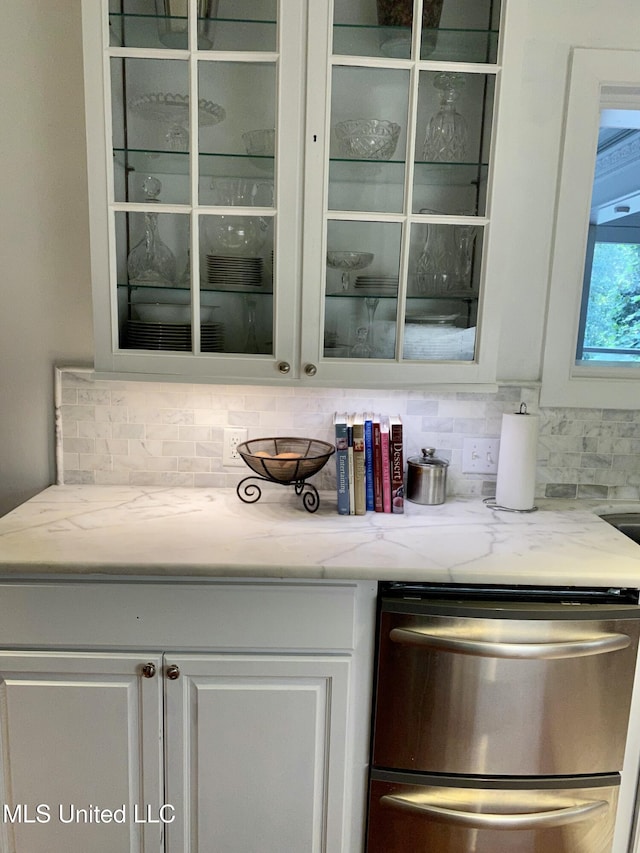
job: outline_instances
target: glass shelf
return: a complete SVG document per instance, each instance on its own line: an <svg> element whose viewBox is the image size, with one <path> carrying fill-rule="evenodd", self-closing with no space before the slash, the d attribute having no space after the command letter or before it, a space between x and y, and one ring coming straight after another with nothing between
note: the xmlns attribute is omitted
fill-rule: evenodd
<svg viewBox="0 0 640 853"><path fill-rule="evenodd" d="M189 152L175 152L154 150L113 148L113 153L116 164L128 171L159 174L189 175ZM273 174L275 160L273 156L238 154L216 154L200 153L200 174L207 176L227 177L241 176L263 178L269 173Z"/></svg>
<svg viewBox="0 0 640 853"><path fill-rule="evenodd" d="M466 186L487 181L488 173L488 163L438 162L416 161L414 172L414 182L421 185L444 186Z"/></svg>
<svg viewBox="0 0 640 853"><path fill-rule="evenodd" d="M115 47L124 47L170 49L188 49L186 17L124 12L109 12L110 46ZM198 17L199 50L247 50L272 51L276 49L276 33L277 21L269 19L203 18ZM162 42L160 35L161 28L172 29L172 23L175 30L172 43Z"/></svg>
<svg viewBox="0 0 640 853"><path fill-rule="evenodd" d="M498 31L493 29L476 29L439 28L422 30L422 39L421 60L495 64L497 60ZM389 58L410 59L411 33L410 28L348 23L342 24L336 23L333 28L333 55L385 57Z"/></svg>
<svg viewBox="0 0 640 853"><path fill-rule="evenodd" d="M238 286L218 287L201 284L199 289L200 294L213 293L232 293L245 295L264 296L273 296L273 286L254 288ZM168 287L164 287L156 285L149 286L132 284L119 282L117 286L119 290L126 291L126 290L143 292L149 290L172 293L180 292L185 293L189 292L189 287L178 285Z"/></svg>
<svg viewBox="0 0 640 853"><path fill-rule="evenodd" d="M477 302L479 298L477 294L470 294L456 292L446 295L407 295L406 302L415 302L424 300ZM325 297L332 299L336 298L341 299L347 298L350 299L378 298L384 300L397 301L397 293L393 294L382 294L378 292L367 292L362 289L362 292L345 291L333 292L326 292Z"/></svg>
<svg viewBox="0 0 640 853"><path fill-rule="evenodd" d="M347 158L331 158L331 180L346 182L361 182L368 178L380 184L395 184L404 182L405 161L397 160L374 160ZM487 180L488 163L434 162L416 161L414 179L417 184L444 186L465 186Z"/></svg>
<svg viewBox="0 0 640 853"><path fill-rule="evenodd" d="M189 175L189 151L161 151L136 148L113 148L113 156L117 165L128 171L168 175ZM331 157L331 181L360 183L364 180L370 180L380 184L401 184L404 180L405 160L358 160L350 158ZM274 157L243 154L206 154L200 153L200 173L208 177L233 177L239 175L261 179L274 170ZM414 179L417 184L437 186L466 186L487 180L488 163L430 163L416 161Z"/></svg>

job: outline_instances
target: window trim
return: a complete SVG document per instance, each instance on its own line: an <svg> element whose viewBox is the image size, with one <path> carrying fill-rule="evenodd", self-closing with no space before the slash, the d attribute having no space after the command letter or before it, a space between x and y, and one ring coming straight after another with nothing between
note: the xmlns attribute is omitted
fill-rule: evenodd
<svg viewBox="0 0 640 853"><path fill-rule="evenodd" d="M541 405L640 409L640 388L633 383L640 383L640 367L637 363L599 362L576 364L576 350L582 302L591 196L604 87L621 87L618 102L640 108L640 51L573 48L553 247L542 372Z"/></svg>

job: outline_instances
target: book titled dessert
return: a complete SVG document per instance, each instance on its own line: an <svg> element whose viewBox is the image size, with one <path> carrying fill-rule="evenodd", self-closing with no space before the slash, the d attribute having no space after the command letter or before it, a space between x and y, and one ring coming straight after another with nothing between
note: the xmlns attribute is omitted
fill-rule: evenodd
<svg viewBox="0 0 640 853"><path fill-rule="evenodd" d="M391 513L404 513L404 464L403 441L403 430L402 421L399 416L394 416L389 419L390 432L389 437L389 451L391 491Z"/></svg>

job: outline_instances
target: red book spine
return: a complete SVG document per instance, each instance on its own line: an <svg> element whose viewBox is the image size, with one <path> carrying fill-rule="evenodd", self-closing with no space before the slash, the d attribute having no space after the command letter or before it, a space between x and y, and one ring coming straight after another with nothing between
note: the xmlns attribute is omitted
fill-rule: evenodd
<svg viewBox="0 0 640 853"><path fill-rule="evenodd" d="M389 453L390 449L390 441L388 421L381 423L381 445L382 467L383 506L383 512L387 513L391 513L391 484L390 461Z"/></svg>

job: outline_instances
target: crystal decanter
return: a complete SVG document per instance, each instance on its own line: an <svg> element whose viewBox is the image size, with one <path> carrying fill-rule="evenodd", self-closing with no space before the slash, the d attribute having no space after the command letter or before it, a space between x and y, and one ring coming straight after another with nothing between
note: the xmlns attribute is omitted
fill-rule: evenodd
<svg viewBox="0 0 640 853"><path fill-rule="evenodd" d="M426 240L416 263L415 276L417 291L419 295L433 296L445 296L454 289L455 281L455 265L456 261L455 248L453 243L454 229L451 225L430 222L426 226ZM438 214L438 211L422 208L419 213Z"/></svg>
<svg viewBox="0 0 640 853"><path fill-rule="evenodd" d="M433 84L435 88L442 92L439 110L432 116L428 124L423 147L423 160L429 162L458 162L463 161L466 155L467 141L467 124L465 119L456 109L456 104L461 90L465 84L464 76L460 73L448 72L441 72L436 75Z"/></svg>
<svg viewBox="0 0 640 853"><path fill-rule="evenodd" d="M159 236L158 225L158 213L146 212L144 216L144 233L142 238L134 247L129 254L127 264L129 283L133 285L160 286L174 286L176 278L176 260L174 254ZM161 183L157 178L150 176L142 183L147 202L158 202L161 189Z"/></svg>

